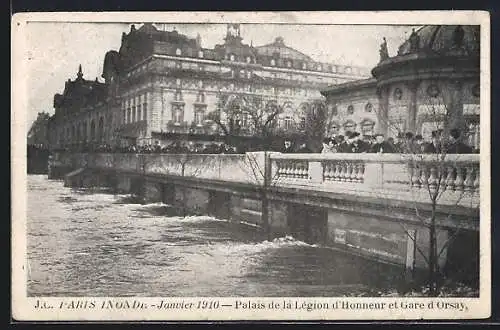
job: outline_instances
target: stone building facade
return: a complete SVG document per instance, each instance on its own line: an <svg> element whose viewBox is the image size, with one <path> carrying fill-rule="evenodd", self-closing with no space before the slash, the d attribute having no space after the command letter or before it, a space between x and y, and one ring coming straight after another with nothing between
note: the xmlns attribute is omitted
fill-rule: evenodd
<svg viewBox="0 0 500 330"><path fill-rule="evenodd" d="M390 137L400 132L411 132L415 134L422 134L424 138L429 138L433 130L441 129L460 128L470 146L479 147L479 124L480 84L479 80L480 70L479 51L480 47L479 26L433 25L413 30L409 38L399 48L395 56L389 56L385 42L381 46L379 63L372 71L373 78L331 86L321 92L327 98L327 105L334 123L331 127L339 128L339 132L352 131L371 133L383 133Z"/></svg>
<svg viewBox="0 0 500 330"><path fill-rule="evenodd" d="M239 107L242 103L257 99L263 108L273 103L280 109L275 126L282 132L302 126L307 111L313 102L323 100L320 91L331 85L367 78L371 74L365 68L337 65L315 61L308 56L286 45L282 37L277 37L274 42L260 46L246 45L240 35L240 24L228 24L224 42L212 48L203 48L201 36L190 38L175 31L162 31L149 22L137 29L133 24L129 33L123 33L120 51L109 50L104 56L103 73L104 83L84 80L80 71L76 80L67 82L63 95L57 94L54 99L55 113L53 142L59 147L82 142L103 142L113 145L168 143L179 136L202 140L225 134L220 128L236 119L241 129L238 134L250 136L258 134L252 124L254 117L244 111L227 111L228 107ZM74 103L72 95L78 91L84 95L82 100Z"/></svg>

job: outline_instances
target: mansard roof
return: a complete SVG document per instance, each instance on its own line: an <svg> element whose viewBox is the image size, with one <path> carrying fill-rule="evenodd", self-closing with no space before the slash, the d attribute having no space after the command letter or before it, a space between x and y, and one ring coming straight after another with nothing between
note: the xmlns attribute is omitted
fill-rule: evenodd
<svg viewBox="0 0 500 330"><path fill-rule="evenodd" d="M84 79L80 68L79 72L75 80L68 79L65 84L65 88L63 94L56 94L54 97L54 108L79 109L96 105L97 103L105 101L107 93L107 85L98 81L97 78L94 80L88 80Z"/></svg>
<svg viewBox="0 0 500 330"><path fill-rule="evenodd" d="M308 61L313 61L312 58L297 50L285 45L283 37L277 37L274 42L262 46L254 47L259 55L270 56L275 56L279 57L293 60Z"/></svg>

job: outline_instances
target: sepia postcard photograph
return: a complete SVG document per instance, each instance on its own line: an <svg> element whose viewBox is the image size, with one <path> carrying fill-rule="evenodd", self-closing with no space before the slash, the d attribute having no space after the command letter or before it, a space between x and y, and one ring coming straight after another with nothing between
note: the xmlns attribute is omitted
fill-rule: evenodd
<svg viewBox="0 0 500 330"><path fill-rule="evenodd" d="M12 17L12 202L12 319L24 321L328 320L484 319L491 315L490 112L490 15L481 11L375 12L185 12L21 13Z"/></svg>

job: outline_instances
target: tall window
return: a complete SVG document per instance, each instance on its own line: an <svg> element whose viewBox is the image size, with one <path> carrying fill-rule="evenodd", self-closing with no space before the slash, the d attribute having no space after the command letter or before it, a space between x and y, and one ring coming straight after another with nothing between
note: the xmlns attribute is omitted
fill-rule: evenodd
<svg viewBox="0 0 500 330"><path fill-rule="evenodd" d="M127 110L125 109L123 109L123 114L122 123L125 124L127 123L127 117L126 119L127 114Z"/></svg>
<svg viewBox="0 0 500 330"><path fill-rule="evenodd" d="M134 104L132 107L132 122L135 122L136 120L136 107Z"/></svg>
<svg viewBox="0 0 500 330"><path fill-rule="evenodd" d="M174 99L176 101L182 101L183 97L182 96L182 92L179 90L175 92Z"/></svg>
<svg viewBox="0 0 500 330"><path fill-rule="evenodd" d="M203 51L200 50L198 53L198 57L201 58L205 57L204 56Z"/></svg>
<svg viewBox="0 0 500 330"><path fill-rule="evenodd" d="M174 106L172 110L172 119L174 123L174 124L179 125L183 122L184 118L184 112L182 107L180 106Z"/></svg>
<svg viewBox="0 0 500 330"><path fill-rule="evenodd" d="M131 121L131 112L132 114L130 106L127 110L127 123L130 123Z"/></svg>
<svg viewBox="0 0 500 330"><path fill-rule="evenodd" d="M291 129L293 125L293 121L292 117L288 116L286 116L284 120L284 126L285 130L289 130Z"/></svg>
<svg viewBox="0 0 500 330"><path fill-rule="evenodd" d="M275 66L276 64L276 63L275 59L271 59L271 63L270 61L271 66Z"/></svg>
<svg viewBox="0 0 500 330"><path fill-rule="evenodd" d="M182 52L180 48L177 48L176 51L176 55L178 56L182 55Z"/></svg>
<svg viewBox="0 0 500 330"><path fill-rule="evenodd" d="M204 110L199 108L196 108L195 111L195 115L194 120L196 125L198 126L202 126L203 124L204 119L205 115Z"/></svg>
<svg viewBox="0 0 500 330"><path fill-rule="evenodd" d="M146 97L147 93L144 98L143 109L143 119L146 120L147 120L147 104Z"/></svg>
<svg viewBox="0 0 500 330"><path fill-rule="evenodd" d="M137 106L137 121L141 121L142 119L141 106L140 102Z"/></svg>
<svg viewBox="0 0 500 330"><path fill-rule="evenodd" d="M199 92L197 96L197 100L196 98L197 103L205 103L205 94L203 92Z"/></svg>
<svg viewBox="0 0 500 330"><path fill-rule="evenodd" d="M249 116L248 112L244 111L241 114L241 127L247 127L248 125L248 116Z"/></svg>

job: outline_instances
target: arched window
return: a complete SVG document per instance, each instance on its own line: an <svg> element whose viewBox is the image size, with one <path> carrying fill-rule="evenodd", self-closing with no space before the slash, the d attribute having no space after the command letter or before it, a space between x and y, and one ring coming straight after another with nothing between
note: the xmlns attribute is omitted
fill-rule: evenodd
<svg viewBox="0 0 500 330"><path fill-rule="evenodd" d="M352 104L348 106L347 109L347 114L352 115L354 112L354 107Z"/></svg>
<svg viewBox="0 0 500 330"><path fill-rule="evenodd" d="M368 112L372 112L373 110L373 105L371 103L367 103L365 106L365 111Z"/></svg>
<svg viewBox="0 0 500 330"><path fill-rule="evenodd" d="M176 54L177 56L181 56L182 54L182 52L180 48L177 48L176 50Z"/></svg>

